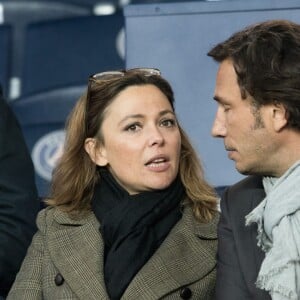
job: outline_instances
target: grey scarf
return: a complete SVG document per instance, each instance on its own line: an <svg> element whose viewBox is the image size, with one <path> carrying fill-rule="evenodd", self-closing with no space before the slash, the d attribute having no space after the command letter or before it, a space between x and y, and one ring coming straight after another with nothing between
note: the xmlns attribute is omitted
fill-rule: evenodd
<svg viewBox="0 0 300 300"><path fill-rule="evenodd" d="M259 288L268 290L273 300L285 300L289 299L300 300L300 161L298 161L279 178L263 177L263 183L266 194L265 199L251 212L246 217L246 225L256 222L258 226L258 245L263 249L266 254L258 275L256 284Z"/></svg>

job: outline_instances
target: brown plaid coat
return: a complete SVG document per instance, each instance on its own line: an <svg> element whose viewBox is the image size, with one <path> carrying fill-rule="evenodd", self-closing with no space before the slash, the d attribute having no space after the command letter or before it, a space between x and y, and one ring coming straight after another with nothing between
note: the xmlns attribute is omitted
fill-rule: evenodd
<svg viewBox="0 0 300 300"><path fill-rule="evenodd" d="M39 230L34 237L20 271L10 292L7 300L28 299L26 300L45 299L57 300L61 299L104 300L109 299L105 287L103 276L103 257L104 245L99 230L100 224L92 212L86 218L79 220L72 220L64 213L57 209L47 208L40 212L37 221ZM216 227L218 216L210 224L201 224L195 221L190 208L185 208L182 219L176 224L161 246L150 259L136 275L122 296L121 300L131 300L142 299L146 300L167 299L200 299L207 300L213 298L215 282L216 250L217 244Z"/></svg>

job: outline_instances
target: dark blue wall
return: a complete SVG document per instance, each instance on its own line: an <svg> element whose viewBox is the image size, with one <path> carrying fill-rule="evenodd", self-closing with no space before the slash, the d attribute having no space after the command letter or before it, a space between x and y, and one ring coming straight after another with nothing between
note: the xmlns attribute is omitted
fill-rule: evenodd
<svg viewBox="0 0 300 300"><path fill-rule="evenodd" d="M216 104L213 100L215 77L217 66L206 54L212 46L228 37L234 32L241 29L245 26L255 22L276 18L287 19L300 22L300 2L293 0L263 0L237 1L205 2L192 2L164 4L130 5L125 8L126 40L126 64L128 68L139 66L158 67L173 86L175 91L177 112L186 130L191 137L204 163L208 180L216 186L221 186L231 184L242 177L235 169L233 162L228 159L223 147L222 140L213 139L210 135L210 131L216 108Z"/></svg>

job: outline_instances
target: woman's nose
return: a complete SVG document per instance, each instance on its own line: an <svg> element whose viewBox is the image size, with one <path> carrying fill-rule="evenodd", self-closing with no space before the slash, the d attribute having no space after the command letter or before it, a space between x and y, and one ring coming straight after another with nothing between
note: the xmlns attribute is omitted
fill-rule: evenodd
<svg viewBox="0 0 300 300"><path fill-rule="evenodd" d="M152 128L149 133L149 144L150 146L155 145L162 145L164 142L164 137L160 129L156 126Z"/></svg>

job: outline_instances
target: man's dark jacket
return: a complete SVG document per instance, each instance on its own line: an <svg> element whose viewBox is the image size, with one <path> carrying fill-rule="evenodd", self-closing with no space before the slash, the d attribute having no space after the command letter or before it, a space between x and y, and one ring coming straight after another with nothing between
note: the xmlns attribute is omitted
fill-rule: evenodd
<svg viewBox="0 0 300 300"><path fill-rule="evenodd" d="M256 288L255 283L264 257L264 253L257 245L257 228L256 223L245 227L245 216L255 208L265 197L265 193L262 184L262 178L257 176L251 176L230 187L225 191L221 200L221 216L218 228L218 244L217 276L216 297L217 300L246 300L250 299L257 300L270 300L271 298L267 292Z"/></svg>
<svg viewBox="0 0 300 300"><path fill-rule="evenodd" d="M3 98L0 92L0 296L5 296L12 284L19 269L33 235L36 231L35 220L37 214L40 206L34 179L34 172L33 165L20 128L18 123L8 104Z"/></svg>

